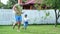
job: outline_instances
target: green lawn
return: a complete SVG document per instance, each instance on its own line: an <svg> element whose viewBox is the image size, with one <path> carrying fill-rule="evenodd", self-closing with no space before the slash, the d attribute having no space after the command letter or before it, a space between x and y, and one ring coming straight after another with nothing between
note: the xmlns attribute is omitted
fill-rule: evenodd
<svg viewBox="0 0 60 34"><path fill-rule="evenodd" d="M26 30L22 29L22 25L20 31L21 32L17 32L17 25L16 27L13 31L12 26L0 26L0 34L60 34L60 25L59 25L56 27L53 26L55 25L32 25L28 26L28 29Z"/></svg>

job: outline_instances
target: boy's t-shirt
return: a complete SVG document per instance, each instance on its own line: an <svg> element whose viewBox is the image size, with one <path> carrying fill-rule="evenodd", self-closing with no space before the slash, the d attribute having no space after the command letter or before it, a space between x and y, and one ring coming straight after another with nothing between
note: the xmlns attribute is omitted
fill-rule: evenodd
<svg viewBox="0 0 60 34"><path fill-rule="evenodd" d="M24 16L24 22L28 22L29 20L28 16L26 19Z"/></svg>

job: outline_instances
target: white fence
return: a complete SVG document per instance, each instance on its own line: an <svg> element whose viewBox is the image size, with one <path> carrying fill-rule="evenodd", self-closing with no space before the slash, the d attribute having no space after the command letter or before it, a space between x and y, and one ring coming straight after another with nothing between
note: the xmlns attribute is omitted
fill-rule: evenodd
<svg viewBox="0 0 60 34"><path fill-rule="evenodd" d="M39 10L41 11L35 10L23 10L24 12L24 14L22 14L22 24L24 19L23 18L25 14L27 14L29 19L29 24L51 24L55 23L55 19L56 21L55 16L54 10ZM16 22L14 17L15 17L14 13L13 13L12 9L0 9L0 25L9 25L14 23L12 22ZM49 11L50 15L48 17L47 16L45 20L45 12L48 13ZM60 19L60 17L59 19L58 22Z"/></svg>

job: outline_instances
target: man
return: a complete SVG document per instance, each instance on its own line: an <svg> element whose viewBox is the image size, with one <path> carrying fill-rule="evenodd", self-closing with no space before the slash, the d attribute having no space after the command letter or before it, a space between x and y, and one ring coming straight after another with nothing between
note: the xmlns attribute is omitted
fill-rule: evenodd
<svg viewBox="0 0 60 34"><path fill-rule="evenodd" d="M19 4L15 4L13 7L13 12L15 13L16 23L13 24L13 29L14 29L16 24L18 24L18 30L16 31L20 32L19 28L20 30L20 26L22 19L22 15L21 17L22 11L22 6Z"/></svg>

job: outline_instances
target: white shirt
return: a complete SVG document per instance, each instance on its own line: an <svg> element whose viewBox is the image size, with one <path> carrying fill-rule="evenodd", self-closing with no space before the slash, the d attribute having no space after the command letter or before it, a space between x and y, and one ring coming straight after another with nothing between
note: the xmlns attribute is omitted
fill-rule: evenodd
<svg viewBox="0 0 60 34"><path fill-rule="evenodd" d="M28 22L29 20L28 16L26 19L24 16L24 22Z"/></svg>

